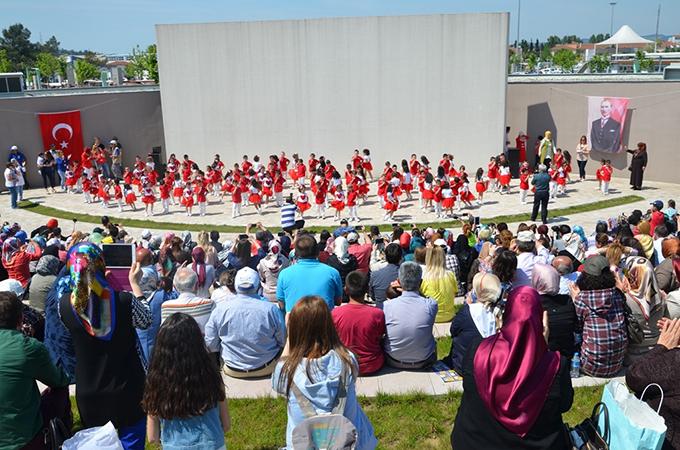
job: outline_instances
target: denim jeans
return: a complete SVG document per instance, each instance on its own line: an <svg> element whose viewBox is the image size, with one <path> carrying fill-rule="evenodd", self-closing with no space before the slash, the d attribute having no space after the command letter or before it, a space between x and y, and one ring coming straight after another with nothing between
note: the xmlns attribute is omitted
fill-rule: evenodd
<svg viewBox="0 0 680 450"><path fill-rule="evenodd" d="M103 163L99 164L99 166L100 170L101 168L103 174L105 178L112 178L110 167L108 164L109 163Z"/></svg>
<svg viewBox="0 0 680 450"><path fill-rule="evenodd" d="M17 186L15 187L19 201L22 201L23 199L23 191L24 187L23 185L21 186Z"/></svg>
<svg viewBox="0 0 680 450"><path fill-rule="evenodd" d="M11 203L11 208L15 209L16 207L17 209L17 204L18 192L16 187L8 187L9 193L10 191Z"/></svg>
<svg viewBox="0 0 680 450"><path fill-rule="evenodd" d="M586 165L587 161L588 160L584 161L577 160L577 162L579 170L579 174L580 178L585 178L586 173L585 170Z"/></svg>

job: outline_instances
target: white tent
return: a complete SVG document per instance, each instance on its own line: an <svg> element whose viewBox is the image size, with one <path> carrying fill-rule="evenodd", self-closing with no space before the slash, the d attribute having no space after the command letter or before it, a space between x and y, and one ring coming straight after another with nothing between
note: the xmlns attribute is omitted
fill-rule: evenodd
<svg viewBox="0 0 680 450"><path fill-rule="evenodd" d="M627 25L623 25L613 36L606 40L595 44L595 47L602 46L616 46L616 53L618 53L619 46L647 44L651 44L654 42L643 38Z"/></svg>

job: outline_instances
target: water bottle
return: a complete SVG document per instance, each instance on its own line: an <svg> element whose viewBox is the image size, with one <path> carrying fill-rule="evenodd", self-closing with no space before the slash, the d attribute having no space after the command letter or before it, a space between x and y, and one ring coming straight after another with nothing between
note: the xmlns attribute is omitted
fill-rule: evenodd
<svg viewBox="0 0 680 450"><path fill-rule="evenodd" d="M576 378L580 377L580 356L578 352L576 352L573 357L572 360L571 364L570 377L572 378Z"/></svg>

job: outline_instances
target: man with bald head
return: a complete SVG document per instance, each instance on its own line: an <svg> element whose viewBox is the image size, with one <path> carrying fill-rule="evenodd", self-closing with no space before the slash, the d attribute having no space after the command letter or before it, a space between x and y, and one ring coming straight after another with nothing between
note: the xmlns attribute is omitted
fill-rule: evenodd
<svg viewBox="0 0 680 450"><path fill-rule="evenodd" d="M570 257L562 255L554 258L552 262L552 265L560 275L560 280L559 295L570 295L569 286L571 283L575 283L579 276L578 272L574 271L573 263Z"/></svg>

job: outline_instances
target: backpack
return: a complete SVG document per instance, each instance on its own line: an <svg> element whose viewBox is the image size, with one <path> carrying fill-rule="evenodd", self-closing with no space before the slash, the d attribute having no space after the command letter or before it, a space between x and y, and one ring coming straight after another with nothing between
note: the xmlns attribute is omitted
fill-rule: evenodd
<svg viewBox="0 0 680 450"><path fill-rule="evenodd" d="M357 430L350 420L343 415L347 398L347 394L345 386L346 378L346 370L344 366L340 376L340 382L334 406L330 413L324 413L318 414L311 402L300 390L293 381L291 389L297 400L305 419L294 428L292 434L292 444L294 450L351 450L355 449L358 437Z"/></svg>

